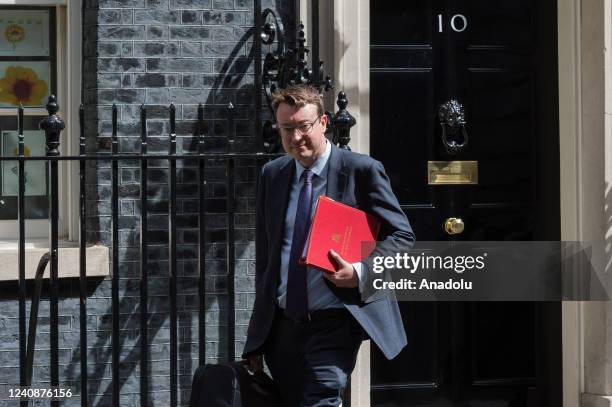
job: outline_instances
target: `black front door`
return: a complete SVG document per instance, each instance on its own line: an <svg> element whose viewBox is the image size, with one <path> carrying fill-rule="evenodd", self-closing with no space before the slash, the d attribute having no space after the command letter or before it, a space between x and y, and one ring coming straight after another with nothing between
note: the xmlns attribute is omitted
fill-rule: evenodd
<svg viewBox="0 0 612 407"><path fill-rule="evenodd" d="M418 240L559 240L559 180L556 5L555 0L517 0L497 2L480 0L371 1L371 155L384 163L395 192L414 228ZM560 304L508 303L400 303L409 343L400 356L390 363L374 348L372 353L371 396L372 406L561 406ZM468 171L431 171L436 162L463 162L477 167L477 179ZM447 112L464 113L465 125L441 125L440 107L444 104Z"/></svg>

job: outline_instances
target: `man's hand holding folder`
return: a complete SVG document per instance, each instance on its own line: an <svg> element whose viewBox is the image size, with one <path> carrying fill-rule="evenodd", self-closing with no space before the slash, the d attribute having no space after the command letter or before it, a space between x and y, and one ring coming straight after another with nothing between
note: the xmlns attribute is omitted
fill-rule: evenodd
<svg viewBox="0 0 612 407"><path fill-rule="evenodd" d="M343 259L341 256L332 249L329 249L329 255L336 266L336 272L329 272L324 269L323 277L332 282L335 286L343 288L353 288L358 286L359 280L356 272L352 264Z"/></svg>

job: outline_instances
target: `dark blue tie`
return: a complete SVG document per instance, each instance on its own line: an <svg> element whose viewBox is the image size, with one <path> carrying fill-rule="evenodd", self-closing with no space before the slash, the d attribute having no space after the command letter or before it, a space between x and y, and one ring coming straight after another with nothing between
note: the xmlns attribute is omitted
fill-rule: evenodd
<svg viewBox="0 0 612 407"><path fill-rule="evenodd" d="M307 316L308 310L307 283L307 267L298 263L300 259L310 223L310 216L312 200L312 179L313 175L312 171L307 169L302 174L301 178L304 179L304 183L300 191L296 213L293 234L289 263L287 288L286 309L287 314L292 318L298 320L302 320Z"/></svg>

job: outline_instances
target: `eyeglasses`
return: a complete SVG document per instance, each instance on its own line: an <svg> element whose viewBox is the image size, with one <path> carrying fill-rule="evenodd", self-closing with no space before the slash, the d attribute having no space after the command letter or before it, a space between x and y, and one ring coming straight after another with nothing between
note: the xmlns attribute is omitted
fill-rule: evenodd
<svg viewBox="0 0 612 407"><path fill-rule="evenodd" d="M310 122L306 122L302 124L295 126L278 126L276 127L282 135L291 135L295 131L300 135L305 135L309 134L312 130L314 125L321 119L322 115L319 115L314 121Z"/></svg>

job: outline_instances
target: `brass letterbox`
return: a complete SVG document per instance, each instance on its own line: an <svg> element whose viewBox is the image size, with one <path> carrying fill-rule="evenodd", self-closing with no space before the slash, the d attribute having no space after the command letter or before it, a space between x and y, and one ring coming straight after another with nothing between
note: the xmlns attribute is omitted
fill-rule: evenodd
<svg viewBox="0 0 612 407"><path fill-rule="evenodd" d="M428 185L473 185L478 184L478 165L477 161L428 161Z"/></svg>

